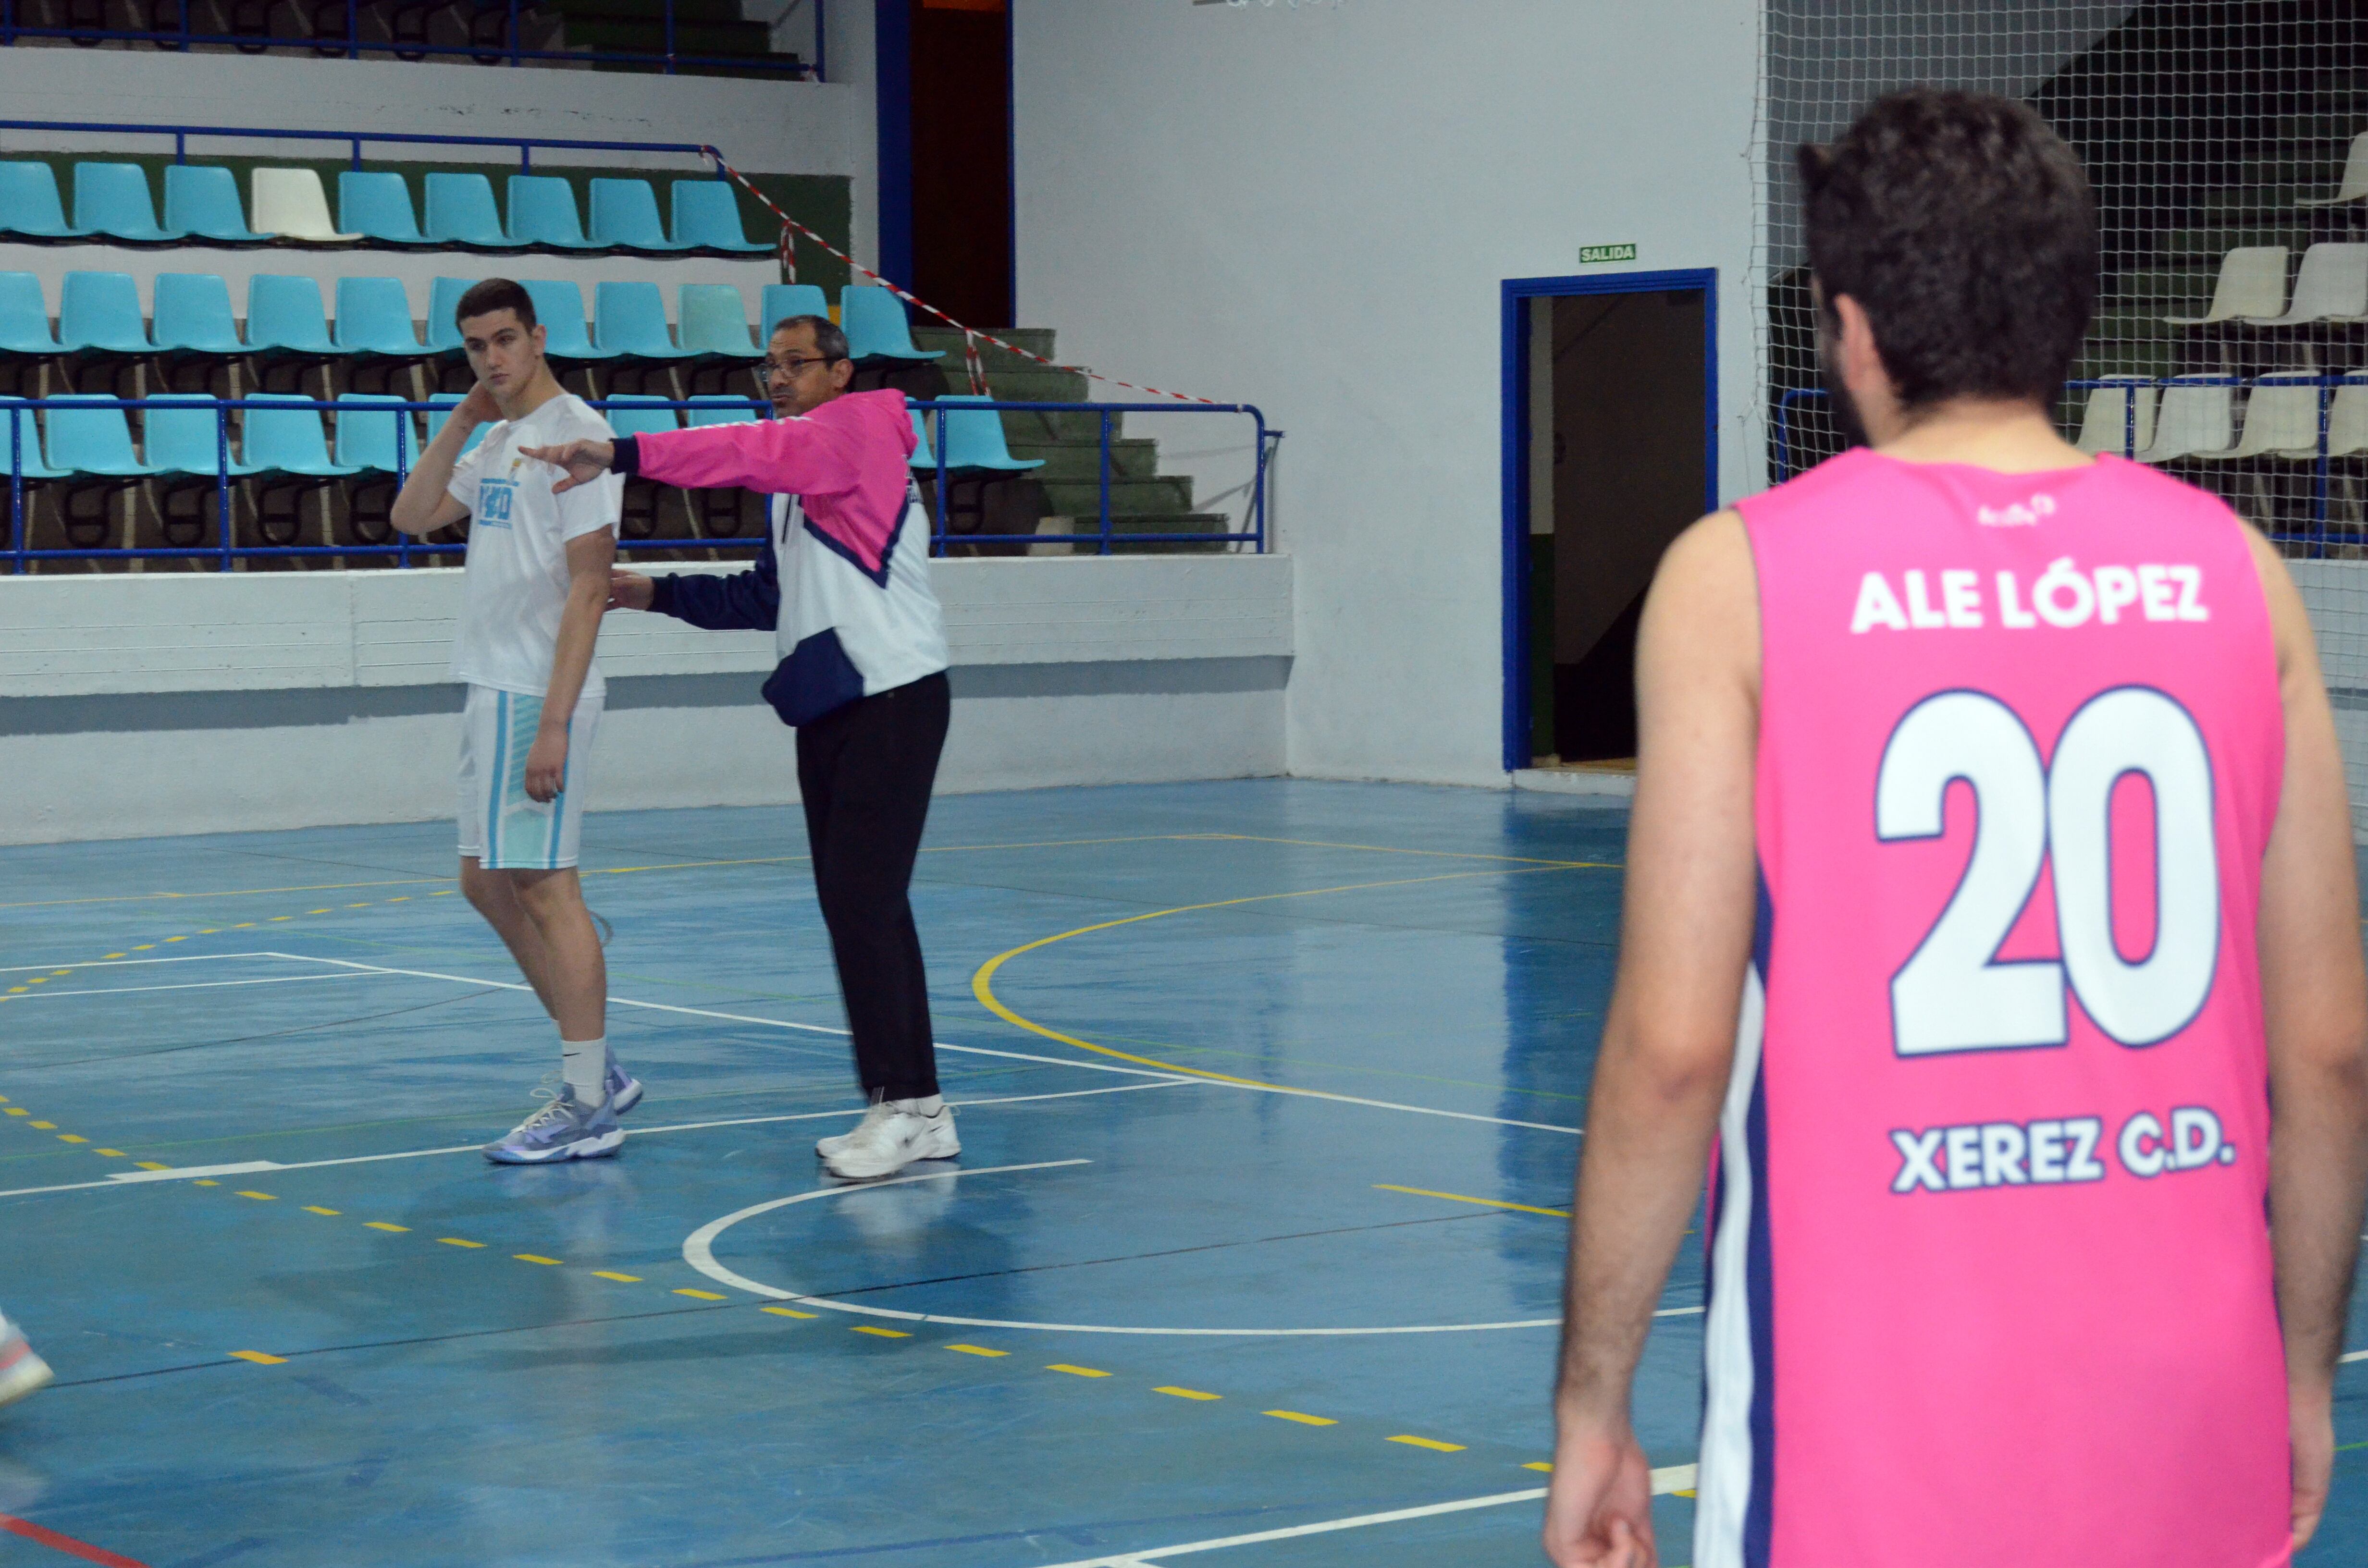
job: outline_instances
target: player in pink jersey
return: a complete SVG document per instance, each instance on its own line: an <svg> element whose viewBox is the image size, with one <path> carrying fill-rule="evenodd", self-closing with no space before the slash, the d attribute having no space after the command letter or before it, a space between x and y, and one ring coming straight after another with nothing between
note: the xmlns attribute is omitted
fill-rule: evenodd
<svg viewBox="0 0 2368 1568"><path fill-rule="evenodd" d="M1882 99L1834 145L1801 154L1827 376L1871 444L1692 528L1670 549L1646 605L1638 651L1640 752L1620 968L1596 1069L1575 1213L1545 1548L1560 1568L1654 1563L1646 1459L1629 1425L1632 1381L1664 1281L1710 1165L1705 1381L1693 1568L2261 1568L2287 1562L2324 1511L2332 1462L2331 1396L2368 1186L2368 999L2342 765L2301 600L2273 548L2208 494L2064 442L2048 413L2087 327L2099 265L2093 207L2078 162L2027 107L1922 88Z"/></svg>

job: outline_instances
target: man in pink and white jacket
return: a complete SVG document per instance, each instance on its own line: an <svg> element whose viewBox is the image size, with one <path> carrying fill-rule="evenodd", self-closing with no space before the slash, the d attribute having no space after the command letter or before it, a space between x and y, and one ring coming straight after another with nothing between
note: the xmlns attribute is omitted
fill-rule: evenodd
<svg viewBox="0 0 2368 1568"><path fill-rule="evenodd" d="M610 607L670 614L704 629L772 629L780 661L762 693L796 733L797 767L819 903L829 931L868 1110L858 1128L816 1145L832 1174L859 1180L887 1177L912 1162L959 1154L953 1115L939 1093L923 959L909 902L909 884L950 715L947 639L928 574L929 520L908 467L917 439L901 392L848 392L853 371L844 334L826 318L806 315L780 322L768 344L764 381L777 416L769 422L704 426L611 441L580 440L528 453L566 470L561 491L612 472L685 487L740 487L774 495L768 536L752 570L730 575L612 574Z"/></svg>

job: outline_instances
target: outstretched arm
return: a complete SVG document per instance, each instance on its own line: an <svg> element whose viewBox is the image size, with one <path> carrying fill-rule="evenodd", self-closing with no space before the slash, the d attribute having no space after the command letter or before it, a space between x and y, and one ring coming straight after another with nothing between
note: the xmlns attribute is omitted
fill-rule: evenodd
<svg viewBox="0 0 2368 1568"><path fill-rule="evenodd" d="M1648 1466L1630 1425L1632 1384L1657 1300L1700 1191L1730 1067L1755 911L1753 783L1758 723L1759 628L1753 566L1740 517L1723 512L1699 522L1669 548L1645 603L1637 652L1638 773L1628 853L1619 967L1591 1086L1571 1235L1555 1412L1557 1444L1545 1526L1545 1552L1557 1568L1643 1568L1654 1560Z"/></svg>
<svg viewBox="0 0 2368 1568"><path fill-rule="evenodd" d="M860 446L852 430L825 420L803 417L696 427L608 441L580 440L546 448L522 449L523 454L564 468L568 475L552 488L563 493L611 470L687 488L738 487L768 494L837 494L856 487L860 472Z"/></svg>

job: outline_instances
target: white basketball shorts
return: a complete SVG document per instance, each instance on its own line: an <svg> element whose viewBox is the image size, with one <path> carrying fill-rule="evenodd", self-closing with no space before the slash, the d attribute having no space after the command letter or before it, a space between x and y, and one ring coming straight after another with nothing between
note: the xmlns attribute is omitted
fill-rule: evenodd
<svg viewBox="0 0 2368 1568"><path fill-rule="evenodd" d="M472 684L465 704L458 777L459 854L489 869L557 869L577 865L583 783L601 710L600 699L589 696L578 701L568 725L568 751L562 792L550 802L536 802L525 790L528 756L542 720L542 698Z"/></svg>

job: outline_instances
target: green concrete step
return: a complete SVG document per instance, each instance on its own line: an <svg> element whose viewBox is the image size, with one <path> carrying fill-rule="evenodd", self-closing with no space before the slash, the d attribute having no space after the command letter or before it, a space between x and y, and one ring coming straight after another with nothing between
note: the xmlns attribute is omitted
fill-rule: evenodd
<svg viewBox="0 0 2368 1568"><path fill-rule="evenodd" d="M1042 460L1047 466L1036 472L1040 480L1067 479L1099 483L1099 460L1098 444L1091 442L1033 442L1011 438L1008 443L1013 456L1026 460ZM1146 478L1157 475L1157 443L1149 439L1121 439L1112 442L1111 468L1114 478Z"/></svg>
<svg viewBox="0 0 2368 1568"><path fill-rule="evenodd" d="M1110 488L1113 514L1136 515L1179 515L1192 511L1191 479L1187 475L1114 478ZM1043 482L1047 499L1053 513L1080 517L1099 517L1100 490L1098 482L1056 479Z"/></svg>
<svg viewBox="0 0 2368 1568"><path fill-rule="evenodd" d="M2122 273L2107 279L2107 308L2116 311L2157 310L2157 313L2197 313L2212 296L2216 281L2216 257L2213 266L2174 269L2143 269ZM2194 306L2193 311L2175 307Z"/></svg>
<svg viewBox="0 0 2368 1568"><path fill-rule="evenodd" d="M2092 341L2085 345L2069 378L2075 380L2097 379L2117 375L2135 375L2161 378L2180 373L2178 345L2169 341L2120 343Z"/></svg>
<svg viewBox="0 0 2368 1568"><path fill-rule="evenodd" d="M1055 359L1055 332L1051 328L1011 327L993 329L995 336L1042 358ZM947 352L959 358L965 344L963 335L942 325L916 324L911 329L916 347ZM990 371L1005 364L1024 365L1033 362L1019 358L993 345L981 342L981 354Z"/></svg>

